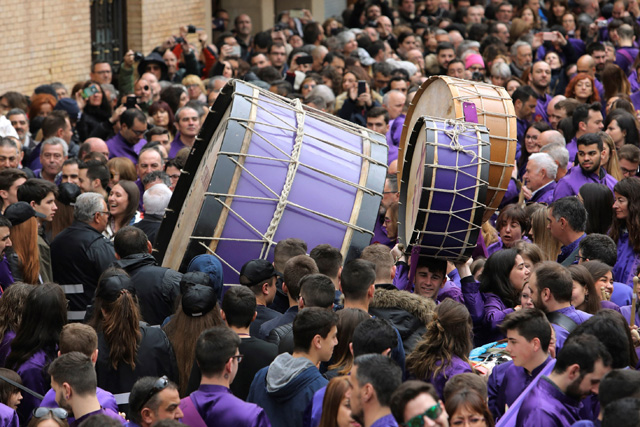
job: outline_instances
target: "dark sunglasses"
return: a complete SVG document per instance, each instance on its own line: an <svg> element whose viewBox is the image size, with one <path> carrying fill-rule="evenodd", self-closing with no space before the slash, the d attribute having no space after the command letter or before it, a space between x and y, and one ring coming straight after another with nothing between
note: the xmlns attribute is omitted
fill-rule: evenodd
<svg viewBox="0 0 640 427"><path fill-rule="evenodd" d="M67 411L61 408L38 407L40 408L35 408L33 412L33 416L37 418L41 418L51 413L56 417L60 419L67 419L68 415Z"/></svg>
<svg viewBox="0 0 640 427"><path fill-rule="evenodd" d="M139 409L141 410L148 401L156 394L160 392L166 388L169 384L169 380L166 375L159 378L154 384L154 385L145 398L142 402Z"/></svg>
<svg viewBox="0 0 640 427"><path fill-rule="evenodd" d="M424 427L424 416L432 420L436 420L442 413L442 409L439 403L436 404L429 408L422 414L415 416L407 421L407 422L402 425L405 427Z"/></svg>

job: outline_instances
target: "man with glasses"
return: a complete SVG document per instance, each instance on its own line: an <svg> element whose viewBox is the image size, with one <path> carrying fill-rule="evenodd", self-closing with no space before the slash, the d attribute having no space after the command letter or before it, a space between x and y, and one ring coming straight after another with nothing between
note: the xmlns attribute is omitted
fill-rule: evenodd
<svg viewBox="0 0 640 427"><path fill-rule="evenodd" d="M143 145L147 142L142 138L147 130L147 120L145 114L137 108L129 108L120 117L120 132L113 137L106 141L107 146L110 154L110 158L119 157L124 157L129 158L136 166L138 162L138 151L134 148L138 144Z"/></svg>
<svg viewBox="0 0 640 427"><path fill-rule="evenodd" d="M110 63L102 60L98 60L92 64L91 69L90 77L91 81L101 84L111 84L112 80L112 69Z"/></svg>
<svg viewBox="0 0 640 427"><path fill-rule="evenodd" d="M90 358L81 352L72 352L61 355L49 365L48 373L51 377L51 386L55 391L56 395L55 399L60 408L51 409L47 408L37 408L41 411L46 410L51 411L56 415L66 418L66 414L56 413L61 408L74 415L76 419L70 425L77 426L87 419L97 415L105 415L125 425L126 421L116 412L111 409L102 407L96 394L97 384L97 378L94 366Z"/></svg>
<svg viewBox="0 0 640 427"><path fill-rule="evenodd" d="M169 419L178 420L182 418L183 414L180 408L180 401L179 392L176 384L172 382L165 376L159 378L149 377L140 378L134 385L129 396L129 413L130 421L127 427L150 427L155 423L161 420Z"/></svg>
<svg viewBox="0 0 640 427"><path fill-rule="evenodd" d="M255 404L245 402L234 396L229 388L237 373L243 357L239 352L240 338L235 332L226 327L218 326L204 331L197 340L196 347L196 359L202 375L199 389L181 400L180 407L184 415L181 421L187 425L230 426L245 427L263 427L271 425L264 410Z"/></svg>
<svg viewBox="0 0 640 427"><path fill-rule="evenodd" d="M431 384L421 381L411 380L405 382L397 388L391 397L390 404L391 411L398 423L403 426L412 427L434 426L439 427L449 427L448 418L444 405L437 394L435 387Z"/></svg>
<svg viewBox="0 0 640 427"><path fill-rule="evenodd" d="M637 176L638 169L640 165L640 149L634 145L628 144L624 144L618 151L620 169L622 173L625 178Z"/></svg>

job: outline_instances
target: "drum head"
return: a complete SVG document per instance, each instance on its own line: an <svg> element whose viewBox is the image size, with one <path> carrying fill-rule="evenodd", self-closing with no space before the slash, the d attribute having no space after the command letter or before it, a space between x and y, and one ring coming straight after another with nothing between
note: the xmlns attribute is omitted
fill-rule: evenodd
<svg viewBox="0 0 640 427"><path fill-rule="evenodd" d="M482 222L489 169L489 134L484 126L435 120L424 116L418 119L407 145L407 166L403 171L399 216L399 237L407 249L415 246L420 247L420 253L425 256L456 260L469 256L475 247Z"/></svg>

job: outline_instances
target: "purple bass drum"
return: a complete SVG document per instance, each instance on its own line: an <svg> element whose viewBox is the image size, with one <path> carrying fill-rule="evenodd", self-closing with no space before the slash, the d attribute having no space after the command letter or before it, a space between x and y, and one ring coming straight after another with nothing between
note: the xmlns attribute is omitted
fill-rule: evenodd
<svg viewBox="0 0 640 427"><path fill-rule="evenodd" d="M162 265L184 272L191 258L204 253L214 254L223 263L225 284L237 284L240 267L249 260L259 258L273 260L273 248L278 241L288 238L299 238L305 241L310 249L319 244L329 244L340 249L345 260L359 256L361 250L369 244L372 237L386 177L387 146L384 136L317 110L303 107L299 100L286 99L239 80L234 80L227 84L212 107L186 163L160 228L156 242L156 257Z"/></svg>
<svg viewBox="0 0 640 427"><path fill-rule="evenodd" d="M485 199L488 185L490 152L489 133L484 125L451 120L439 120L424 116L418 119L409 138L402 175L399 215L399 239L407 250L419 251L420 256L436 257L453 261L468 257L475 248L485 208Z"/></svg>

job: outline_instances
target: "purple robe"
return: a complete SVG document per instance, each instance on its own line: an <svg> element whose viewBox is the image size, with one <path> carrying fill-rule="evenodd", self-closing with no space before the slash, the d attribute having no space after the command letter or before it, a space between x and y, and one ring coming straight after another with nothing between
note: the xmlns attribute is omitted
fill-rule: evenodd
<svg viewBox="0 0 640 427"><path fill-rule="evenodd" d="M443 392L446 382L452 377L459 374L473 372L470 364L457 356L453 354L450 364L442 370L438 372L437 376L429 375L428 381L435 387L438 394L441 399L443 398ZM442 360L435 363L439 366L442 362Z"/></svg>
<svg viewBox="0 0 640 427"><path fill-rule="evenodd" d="M461 289L456 286L453 281L447 280L438 293L436 300L439 303L443 301L444 299L449 298L457 302L464 304L464 298Z"/></svg>
<svg viewBox="0 0 640 427"><path fill-rule="evenodd" d="M618 65L628 76L632 68L632 65L635 59L638 55L638 49L634 47L621 47L617 49L615 56L615 64Z"/></svg>
<svg viewBox="0 0 640 427"><path fill-rule="evenodd" d="M569 306L556 311L572 319L575 323L579 325L587 320L593 316L588 313L578 310L574 306ZM569 335L568 331L562 327L553 323L551 324L554 329L556 334L556 355L560 350L563 347L564 343Z"/></svg>
<svg viewBox="0 0 640 427"><path fill-rule="evenodd" d="M582 185L593 182L606 185L613 193L613 189L617 181L614 177L608 174L604 168L600 168L600 174L599 176L594 173L585 174L580 166L577 166L570 169L564 177L558 182L554 193L553 200L557 200L563 197L578 195Z"/></svg>
<svg viewBox="0 0 640 427"><path fill-rule="evenodd" d="M45 367L51 362L52 358L46 354L44 350L39 350L20 366L16 371L20 376L22 380L22 384L26 387L40 394L44 395L50 386L48 374ZM24 393L23 399L18 407L18 412L22 421L27 421L34 409L40 406L40 400L30 394Z"/></svg>
<svg viewBox="0 0 640 427"><path fill-rule="evenodd" d="M516 148L516 161L520 159L522 147L524 146L524 142L525 134L530 124L524 119L517 118L516 123L517 121L517 140L518 142Z"/></svg>
<svg viewBox="0 0 640 427"><path fill-rule="evenodd" d="M613 291L611 295L611 302L615 304L620 307L630 305L632 301L633 295L633 289L629 286L625 284L614 281L614 286Z"/></svg>
<svg viewBox="0 0 640 427"><path fill-rule="evenodd" d="M579 238L567 245L561 247L561 251L557 258L557 262L565 266L573 264L577 264L577 260L575 258L576 255L578 255L579 244L582 239L587 235L584 232Z"/></svg>
<svg viewBox="0 0 640 427"><path fill-rule="evenodd" d="M629 235L626 231L620 235L617 244L617 260L612 272L614 281L622 283L633 287L633 278L639 262L640 262L640 258L631 245L629 239Z"/></svg>
<svg viewBox="0 0 640 427"><path fill-rule="evenodd" d="M406 116L402 114L390 122L390 126L389 130L386 135L386 138L389 150L388 153L388 165L394 160L398 159L398 152L401 135Z"/></svg>
<svg viewBox="0 0 640 427"><path fill-rule="evenodd" d="M637 111L640 110L640 87L639 90L636 92L631 94L630 97L635 110Z"/></svg>
<svg viewBox="0 0 640 427"><path fill-rule="evenodd" d="M634 94L640 90L640 84L638 81L638 77L637 72L636 70L632 70L628 76L628 78L631 88L631 93Z"/></svg>
<svg viewBox="0 0 640 427"><path fill-rule="evenodd" d="M497 421L506 411L505 407L510 407L517 398L552 359L549 355L547 359L530 373L520 366L516 366L512 361L506 362L495 366L488 380L488 385L489 407L494 416Z"/></svg>
<svg viewBox="0 0 640 427"><path fill-rule="evenodd" d="M197 391L182 399L180 406L182 410L185 405L184 403L186 399L191 399L198 412L208 426L221 425L219 426L250 427L270 427L271 425L264 410L255 404L245 402L233 395L229 389L223 386L213 385L201 385Z"/></svg>
<svg viewBox="0 0 640 427"><path fill-rule="evenodd" d="M98 387L96 389L96 395L101 407L112 410L113 412L118 413L118 406L114 397L113 394ZM55 390L49 388L49 391L45 394L44 399L40 402L40 407L55 408L60 407L55 400ZM75 419L71 416L66 420L71 424Z"/></svg>
<svg viewBox="0 0 640 427"><path fill-rule="evenodd" d="M498 235L498 241L493 243L487 248L487 252L488 256L490 256L494 253L500 250L505 249L510 249L503 245L501 238ZM526 242L530 242L529 238L525 236L522 236L521 240L525 241Z"/></svg>
<svg viewBox="0 0 640 427"><path fill-rule="evenodd" d="M4 404L0 403L0 426L5 427L19 427L19 419L17 414L15 410Z"/></svg>
<svg viewBox="0 0 640 427"><path fill-rule="evenodd" d="M5 333L0 344L0 366L5 366L6 360L9 355L11 351L11 344L16 335L15 331L9 330L5 332Z"/></svg>
<svg viewBox="0 0 640 427"><path fill-rule="evenodd" d="M570 142L566 144L566 149L568 150L569 154L569 160L567 168L568 169L572 168L574 164L576 157L578 149L577 148L577 139L575 136Z"/></svg>
<svg viewBox="0 0 640 427"><path fill-rule="evenodd" d="M483 326L486 333L485 342L493 342L505 338L504 334L500 331L499 326L507 315L515 311L513 308L507 308L499 296L493 293L483 293L484 303Z"/></svg>
<svg viewBox="0 0 640 427"><path fill-rule="evenodd" d="M2 289L2 291L8 287L15 282L9 267L8 260L4 254L1 262L0 260L0 286Z"/></svg>
<svg viewBox="0 0 640 427"><path fill-rule="evenodd" d="M131 145L124 139L120 133L119 133L114 136L106 141L106 143L109 149L109 158L120 157L124 157L129 158L136 166L138 161L138 152L135 151L135 147Z"/></svg>
<svg viewBox="0 0 640 427"><path fill-rule="evenodd" d="M534 115L534 121L543 121L549 124L547 109L548 105L552 98L550 95L545 93L537 101L535 110Z"/></svg>
<svg viewBox="0 0 640 427"><path fill-rule="evenodd" d="M628 306L624 306L620 307L620 311L623 316L629 325L631 318L630 320L632 306L630 305L626 305ZM637 305L636 310L635 321L634 321L636 326L640 326L640 314L638 308L640 308L640 305Z"/></svg>
<svg viewBox="0 0 640 427"><path fill-rule="evenodd" d="M116 420L122 424L120 425L126 425L126 420L120 416L118 412L111 409L101 407L99 410L86 414L78 419L73 421L69 422L70 427L75 427L79 426L82 422L91 417L97 415L105 415L112 419Z"/></svg>
<svg viewBox="0 0 640 427"><path fill-rule="evenodd" d="M556 181L551 181L546 185L540 188L533 193L532 197L528 202L535 203L545 203L549 206L553 201L553 197L556 186Z"/></svg>
<svg viewBox="0 0 640 427"><path fill-rule="evenodd" d="M412 285L410 282L408 277L410 268L407 263L403 262L396 263L396 273L393 279L393 284L397 289L412 292Z"/></svg>
<svg viewBox="0 0 640 427"><path fill-rule="evenodd" d="M382 417L375 421L370 427L398 427L398 424L392 414L388 414L388 415Z"/></svg>
<svg viewBox="0 0 640 427"><path fill-rule="evenodd" d="M582 405L579 400L574 399L567 396L559 390L547 376L541 378L523 402L517 417L516 425L521 426L527 426L562 427L569 426L579 419L579 411Z"/></svg>
<svg viewBox="0 0 640 427"><path fill-rule="evenodd" d="M370 244L379 243L387 246L391 249L396 244L387 237L386 233L383 228L384 222L384 215L378 215L378 219L376 222L374 229L374 235L372 239Z"/></svg>
<svg viewBox="0 0 640 427"><path fill-rule="evenodd" d="M181 149L186 147L186 146L181 140L180 136L181 136L180 132L177 132L175 137L173 141L171 143L170 150L168 155L169 159L171 159L175 158L177 154Z"/></svg>

